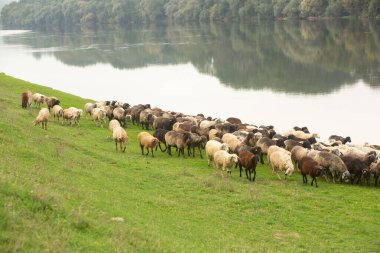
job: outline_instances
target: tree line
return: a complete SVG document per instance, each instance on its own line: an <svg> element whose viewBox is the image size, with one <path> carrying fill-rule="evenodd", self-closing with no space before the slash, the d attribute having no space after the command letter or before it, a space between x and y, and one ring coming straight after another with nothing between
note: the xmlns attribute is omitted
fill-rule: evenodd
<svg viewBox="0 0 380 253"><path fill-rule="evenodd" d="M22 26L33 27L78 25L111 24L126 24L145 23L165 21L186 23L193 22L210 22L251 21L259 19L313 18L330 17L361 17L376 18L380 13L380 0L114 0L110 1L96 0L20 0L7 5L2 9L1 18L4 26Z"/></svg>

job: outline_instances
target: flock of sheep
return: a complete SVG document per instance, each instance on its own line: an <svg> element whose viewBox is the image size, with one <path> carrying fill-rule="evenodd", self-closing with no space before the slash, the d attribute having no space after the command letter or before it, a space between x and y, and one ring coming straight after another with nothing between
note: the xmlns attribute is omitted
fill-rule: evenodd
<svg viewBox="0 0 380 253"><path fill-rule="evenodd" d="M172 155L172 147L177 149L178 155L185 156L185 151L187 147L187 155L194 157L196 150L203 159L202 152L204 148L209 165L214 164L218 172L231 174L232 168L239 166L240 172L240 178L244 167L247 179L254 181L256 176L256 169L258 161L264 164L264 155L266 155L268 164L281 180L280 172L284 173L285 179L293 174L296 167L303 176L303 182L307 184L307 174L312 178L311 186L314 182L317 188L317 177L332 178L333 182L337 180L359 184L363 178L368 186L373 173L375 186L377 186L380 173L380 147L376 145L363 144L359 145L348 144L352 138L333 135L325 142L317 141L319 135L315 133L310 133L306 126L302 128L297 127L279 135L272 126L257 126L250 124L243 124L240 119L231 117L225 120L208 118L201 114L194 116L185 115L177 112L165 111L159 108L151 108L149 104L131 106L127 103L116 101L103 101L85 104L84 110L73 107L65 109L59 106L60 102L56 97L48 97L38 93L33 94L29 91L22 93L22 108L28 108L34 103L36 107L40 107L45 102L49 108L42 108L34 121L34 125L41 124L42 128L46 130L50 115L50 108L54 117L71 125L78 124L83 114L90 115L93 121L101 127L109 120L109 128L114 139L117 152L119 144L121 153L125 151L129 139L125 129L129 123L141 126L145 130L154 130L153 135L146 131L140 132L137 137L142 154L154 157L154 153L159 147L161 151Z"/></svg>

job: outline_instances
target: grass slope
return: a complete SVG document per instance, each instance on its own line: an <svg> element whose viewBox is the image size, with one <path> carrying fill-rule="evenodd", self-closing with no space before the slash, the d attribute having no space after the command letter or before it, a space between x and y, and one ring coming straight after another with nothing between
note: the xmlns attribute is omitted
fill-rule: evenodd
<svg viewBox="0 0 380 253"><path fill-rule="evenodd" d="M62 107L74 106L81 108L88 100L45 87L33 84L0 73L0 252L328 252L378 252L380 245L379 233L380 229L379 190L374 188L328 183L320 180L318 189L302 184L302 177L296 172L287 182L278 180L266 166L259 166L256 181L252 183L240 177L235 169L231 179L217 177L205 159L169 157L166 153L157 152L155 158L142 156L136 140L139 127L129 126L127 130L130 140L125 156L116 152L108 129L96 127L89 118L83 117L80 126L63 126L56 122L49 122L47 131L30 126L39 109L22 110L20 98L21 92L29 90L60 98ZM123 217L125 222L111 221L111 217Z"/></svg>

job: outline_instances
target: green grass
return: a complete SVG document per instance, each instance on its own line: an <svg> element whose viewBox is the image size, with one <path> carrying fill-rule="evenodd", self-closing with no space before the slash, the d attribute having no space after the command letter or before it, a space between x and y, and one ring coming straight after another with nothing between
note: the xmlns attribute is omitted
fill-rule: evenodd
<svg viewBox="0 0 380 253"><path fill-rule="evenodd" d="M259 165L256 181L251 183L234 170L230 179L218 177L205 159L169 157L166 153L156 152L155 158L142 156L136 138L139 128L131 125L127 129L130 141L125 154L116 153L108 128L98 128L89 118L83 117L79 126L63 126L56 122L49 122L47 131L32 126L32 121L38 113L37 107L26 110L21 109L20 93L27 90L57 96L64 108L71 106L82 108L88 100L45 87L33 84L0 74L0 252L356 252L378 252L380 247L380 219L379 190L373 187L355 186L344 184L334 184L319 180L319 188L303 185L301 175L297 172L287 181L279 181L276 175L272 175L268 167ZM124 222L111 221L111 217L122 217Z"/></svg>

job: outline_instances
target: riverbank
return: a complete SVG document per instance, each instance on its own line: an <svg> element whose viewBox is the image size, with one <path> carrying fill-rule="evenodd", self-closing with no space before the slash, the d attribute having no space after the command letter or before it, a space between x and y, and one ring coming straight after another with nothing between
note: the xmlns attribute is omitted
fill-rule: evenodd
<svg viewBox="0 0 380 253"><path fill-rule="evenodd" d="M142 156L135 137L141 128L131 125L127 129L130 141L125 154L116 153L108 128L100 129L87 117L83 117L79 126L64 126L52 120L48 125L48 132L31 125L38 112L36 107L26 111L21 108L20 93L26 90L60 98L63 108L74 106L80 108L89 100L0 74L0 193L0 252L22 251L31 252L51 251L58 252L161 252L165 251L196 252L214 251L225 252L276 252L351 251L376 252L380 245L377 233L380 229L378 206L378 189L371 187L353 186L346 184L334 184L319 180L319 189L303 185L301 175L296 172L288 181L280 180L265 166L259 165L255 183L239 177L238 170L234 170L230 179L217 177L205 159L169 157L166 153L156 152L155 158ZM114 216L123 218L123 222L113 221Z"/></svg>

